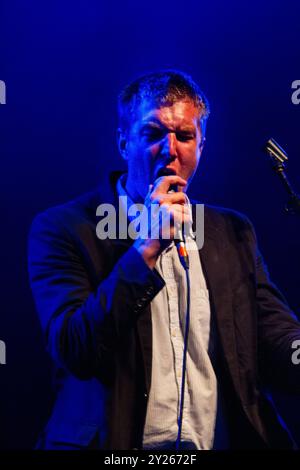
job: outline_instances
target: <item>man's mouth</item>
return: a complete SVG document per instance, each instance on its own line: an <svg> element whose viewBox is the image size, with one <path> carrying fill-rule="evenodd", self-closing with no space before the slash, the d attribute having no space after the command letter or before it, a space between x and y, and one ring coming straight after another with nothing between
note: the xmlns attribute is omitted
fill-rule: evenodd
<svg viewBox="0 0 300 470"><path fill-rule="evenodd" d="M160 167L156 173L156 179L163 176L167 176L176 175L176 171L173 169L169 167Z"/></svg>

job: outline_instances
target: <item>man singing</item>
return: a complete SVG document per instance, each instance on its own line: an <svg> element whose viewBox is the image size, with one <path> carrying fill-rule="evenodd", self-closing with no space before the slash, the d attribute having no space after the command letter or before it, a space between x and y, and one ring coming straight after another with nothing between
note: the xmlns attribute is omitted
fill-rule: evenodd
<svg viewBox="0 0 300 470"><path fill-rule="evenodd" d="M184 72L168 70L143 76L125 87L119 97L119 119L118 140L120 153L127 163L127 172L111 179L111 190L103 194L100 189L38 215L32 225L29 244L29 270L32 289L45 336L47 347L56 367L57 397L53 413L38 443L40 449L234 449L293 448L290 436L278 421L276 413L263 391L266 386L284 385L286 390L300 391L300 368L291 361L293 341L300 339L300 326L281 294L271 281L258 248L253 227L245 216L230 210L204 206L204 244L198 247L191 228L184 245L188 255L190 290L187 282L186 269L178 254L178 232L181 226L195 227L196 203L187 197L188 187L197 169L204 145L206 123L209 113L208 102L196 83ZM132 217L120 201L127 201L127 207L142 203L144 214L149 214L146 236L137 230L135 237L120 235L120 226L116 227L115 236L104 237L98 227L102 204L110 204L117 212L114 221L132 223ZM159 208L163 216L150 217L153 205ZM189 334L185 345L189 291ZM186 364L183 351L186 345ZM153 236L153 222L157 229ZM178 447L179 425L181 429Z"/></svg>

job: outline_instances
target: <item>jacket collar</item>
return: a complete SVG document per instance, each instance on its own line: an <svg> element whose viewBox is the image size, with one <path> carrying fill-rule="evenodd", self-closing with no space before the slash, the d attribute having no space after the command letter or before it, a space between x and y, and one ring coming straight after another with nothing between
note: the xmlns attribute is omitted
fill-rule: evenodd
<svg viewBox="0 0 300 470"><path fill-rule="evenodd" d="M219 214L209 206L205 206L204 213L204 242L203 246L199 251L199 255L201 260L203 271L210 294L211 307L216 323L217 330L221 345L222 353L226 362L236 390L239 396L241 390L240 386L239 371L232 306L232 297L229 268L230 254L228 251L227 237L223 227L220 222L221 219Z"/></svg>

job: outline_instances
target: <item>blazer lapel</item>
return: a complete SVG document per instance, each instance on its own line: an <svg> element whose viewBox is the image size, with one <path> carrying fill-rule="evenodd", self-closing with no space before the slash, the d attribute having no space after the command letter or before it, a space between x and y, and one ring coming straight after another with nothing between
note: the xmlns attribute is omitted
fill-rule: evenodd
<svg viewBox="0 0 300 470"><path fill-rule="evenodd" d="M235 388L240 396L240 390L239 370L233 318L232 307L232 298L228 265L230 262L230 254L226 245L226 235L223 230L219 225L217 215L209 208L205 206L204 219L204 244L199 253L205 278L210 295L210 301L213 314L215 315L216 325L222 348L222 353L224 354Z"/></svg>

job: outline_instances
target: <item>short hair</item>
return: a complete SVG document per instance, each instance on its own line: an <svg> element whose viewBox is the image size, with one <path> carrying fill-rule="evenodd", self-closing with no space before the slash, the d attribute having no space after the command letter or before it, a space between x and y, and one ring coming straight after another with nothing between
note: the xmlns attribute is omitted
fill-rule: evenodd
<svg viewBox="0 0 300 470"><path fill-rule="evenodd" d="M182 71L171 69L147 74L140 77L128 84L120 93L118 99L118 107L119 125L123 131L129 128L131 118L135 111L142 101L149 99L154 101L158 107L166 106L170 106L179 101L186 100L190 100L199 111L200 121L203 135L204 135L206 122L210 111L208 101L204 94L199 87L190 76Z"/></svg>

